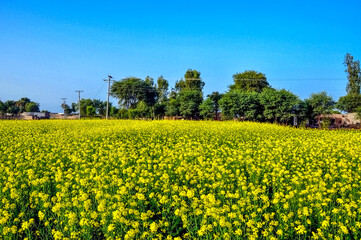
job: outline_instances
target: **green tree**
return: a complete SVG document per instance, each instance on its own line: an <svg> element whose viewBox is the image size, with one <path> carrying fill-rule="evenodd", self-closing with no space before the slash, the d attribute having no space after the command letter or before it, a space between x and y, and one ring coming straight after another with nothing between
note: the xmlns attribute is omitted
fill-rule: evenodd
<svg viewBox="0 0 361 240"><path fill-rule="evenodd" d="M4 102L4 106L6 113L12 114L13 115L17 115L20 111L19 107L17 106L16 105L15 101L11 100L8 100Z"/></svg>
<svg viewBox="0 0 361 240"><path fill-rule="evenodd" d="M118 116L119 109L116 107L115 106L111 106L110 109L110 116L114 118L117 118Z"/></svg>
<svg viewBox="0 0 361 240"><path fill-rule="evenodd" d="M216 91L217 92L212 92L211 94L207 95L207 99L203 101L200 107L201 113L200 111L201 116L207 119L215 118L218 116L219 110L219 101L222 97L222 94L218 94L220 93Z"/></svg>
<svg viewBox="0 0 361 240"><path fill-rule="evenodd" d="M166 102L157 102L154 106L154 114L157 119L162 119L166 114L167 106Z"/></svg>
<svg viewBox="0 0 361 240"><path fill-rule="evenodd" d="M94 117L96 114L96 108L94 106L90 105L86 107L86 115L89 117Z"/></svg>
<svg viewBox="0 0 361 240"><path fill-rule="evenodd" d="M344 64L346 67L345 73L346 71L348 74L347 79L348 77L348 82L346 88L347 94L353 94L357 95L360 94L361 80L360 64L359 60L355 61L354 62L353 57L351 54L347 53L345 57Z"/></svg>
<svg viewBox="0 0 361 240"><path fill-rule="evenodd" d="M25 107L25 111L28 112L40 112L39 105L38 103L33 102L29 102L27 103L26 103Z"/></svg>
<svg viewBox="0 0 361 240"><path fill-rule="evenodd" d="M179 111L181 115L187 119L197 119L199 116L199 106L202 102L202 93L198 90L182 90L179 94L177 98L179 99Z"/></svg>
<svg viewBox="0 0 361 240"><path fill-rule="evenodd" d="M83 116L88 116L88 114L87 107L90 106L94 107L93 105L93 101L90 99L86 99L82 98L80 101L80 115Z"/></svg>
<svg viewBox="0 0 361 240"><path fill-rule="evenodd" d="M239 107L240 99L240 92L238 91L230 91L226 93L225 93L221 99L220 98L219 105L221 110L222 116L223 119L228 120L240 117L240 105Z"/></svg>
<svg viewBox="0 0 361 240"><path fill-rule="evenodd" d="M175 97L171 97L167 103L166 106L166 110L165 115L168 116L176 116L180 115L179 107L180 107L179 99Z"/></svg>
<svg viewBox="0 0 361 240"><path fill-rule="evenodd" d="M234 84L229 86L230 90L240 90L246 92L250 92L254 91L258 92L262 92L263 89L269 87L269 84L266 77L263 73L257 72L252 70L248 70L241 73L237 73L233 75Z"/></svg>
<svg viewBox="0 0 361 240"><path fill-rule="evenodd" d="M326 95L328 94L324 91L317 93L310 94L312 95L307 99L305 101L307 105L308 109L308 117L312 119L309 120L314 120L317 116L330 114L333 110L335 106L335 102L332 97L333 96Z"/></svg>
<svg viewBox="0 0 361 240"><path fill-rule="evenodd" d="M106 101L102 101L98 99L93 99L92 101L92 105L96 110L96 114L100 115L101 116L105 116L106 114ZM109 103L109 109L111 109L112 105L113 104Z"/></svg>
<svg viewBox="0 0 361 240"><path fill-rule="evenodd" d="M15 102L15 106L19 108L19 113L24 113L22 112L26 111L26 104L30 103L32 101L29 98L25 97L22 98Z"/></svg>
<svg viewBox="0 0 361 240"><path fill-rule="evenodd" d="M176 82L175 87L176 92L179 92L183 90L196 90L200 92L202 91L205 84L202 80L200 76L201 74L200 72L196 70L188 69L185 74L184 77L184 81L182 78L181 80Z"/></svg>
<svg viewBox="0 0 361 240"><path fill-rule="evenodd" d="M158 100L159 102L163 102L167 101L168 93L169 84L167 80L162 76L160 76L157 80L157 87L156 87L158 94Z"/></svg>
<svg viewBox="0 0 361 240"><path fill-rule="evenodd" d="M72 110L68 104L64 104L64 102L61 106L63 110L65 116L66 115L70 115L72 111Z"/></svg>
<svg viewBox="0 0 361 240"><path fill-rule="evenodd" d="M149 76L148 76L144 79L145 83L146 83L150 86L154 87L154 79Z"/></svg>
<svg viewBox="0 0 361 240"><path fill-rule="evenodd" d="M343 111L350 112L355 112L357 108L361 106L361 94L348 94L345 96L340 97L336 105L336 108Z"/></svg>
<svg viewBox="0 0 361 240"><path fill-rule="evenodd" d="M290 121L293 116L294 118L297 114L298 107L301 101L296 95L291 92L284 89L278 90L273 89L269 88L264 90L260 95L260 102L264 108L264 114L263 112L264 117L272 122L279 122L286 123Z"/></svg>
<svg viewBox="0 0 361 240"><path fill-rule="evenodd" d="M5 105L0 99L0 114L2 115L6 113L6 110Z"/></svg>
<svg viewBox="0 0 361 240"><path fill-rule="evenodd" d="M152 111L151 107L148 106L144 101L140 101L137 105L137 109L136 107L137 113L137 117L142 118L147 118L147 119L151 118L152 114Z"/></svg>
<svg viewBox="0 0 361 240"><path fill-rule="evenodd" d="M355 110L357 118L361 120L361 106L356 109Z"/></svg>
<svg viewBox="0 0 361 240"><path fill-rule="evenodd" d="M122 79L121 81L116 81L112 84L111 91L111 95L119 100L119 104L126 109L133 109L137 107L138 102L143 101L149 106L153 106L157 102L158 94L156 90L150 83L138 78L132 77Z"/></svg>
<svg viewBox="0 0 361 240"><path fill-rule="evenodd" d="M200 111L200 116L205 119L213 119L214 117L215 108L214 105L213 101L208 97L201 103L199 107Z"/></svg>
<svg viewBox="0 0 361 240"><path fill-rule="evenodd" d="M262 119L262 112L263 108L261 104L260 105L259 94L256 92L244 92L237 90L231 91L226 93L219 102L222 113L222 117L225 119L239 118L240 117L246 120L250 120L255 121Z"/></svg>

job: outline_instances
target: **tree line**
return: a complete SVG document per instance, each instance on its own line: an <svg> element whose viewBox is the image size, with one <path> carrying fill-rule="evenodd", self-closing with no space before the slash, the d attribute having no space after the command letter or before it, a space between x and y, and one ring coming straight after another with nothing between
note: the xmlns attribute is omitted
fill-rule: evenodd
<svg viewBox="0 0 361 240"><path fill-rule="evenodd" d="M207 96L203 95L204 82L199 71L190 68L185 72L184 77L177 81L171 89L169 83L162 75L156 80L148 76L144 79L133 77L127 77L118 81L114 81L111 87L111 95L118 100L119 107L109 105L109 114L112 118L127 119L162 119L166 116L170 117L179 116L185 119L223 119L227 120L236 118L249 121L272 122L290 124L296 116L298 121L302 122L307 120L314 121L316 116L339 112L337 110L345 112L357 112L361 117L361 83L360 62L354 59L352 55L347 53L344 60L348 81L346 89L347 94L339 98L337 102L324 91L311 94L309 98L302 100L295 94L285 89L275 89L268 82L265 74L252 70L248 70L233 75L233 82L225 93L213 92ZM69 115L79 111L82 117L104 117L106 112L106 102L96 99L80 99L80 110L77 103L62 104L64 114ZM26 111L39 111L39 104L32 102L27 98L23 98L17 101L0 102L0 112L16 114Z"/></svg>
<svg viewBox="0 0 361 240"><path fill-rule="evenodd" d="M346 88L347 95L340 97L337 103L326 91L311 94L309 98L302 100L292 92L284 89L274 89L268 82L265 74L251 70L233 74L233 82L225 93L214 92L204 97L203 92L204 82L199 71L191 69L186 70L183 78L176 82L170 90L168 82L162 75L156 80L148 76L144 80L136 77L128 77L113 83L111 89L111 95L119 100L119 109L112 107L111 116L118 118L129 119L144 118L161 119L165 116L180 116L186 119L215 119L220 117L224 119L232 119L237 118L252 121L286 123L291 123L295 116L300 122L308 119L312 122L318 116L322 114L341 113L337 110L345 112L361 112L361 102L360 87L361 83L360 64L348 52L344 59L348 81Z"/></svg>
<svg viewBox="0 0 361 240"><path fill-rule="evenodd" d="M39 103L34 102L29 99L30 98L24 97L16 101L12 100L8 100L4 102L3 103L0 99L0 113L1 115L6 114L10 114L14 116L20 114L24 112L38 112L40 111L39 107Z"/></svg>

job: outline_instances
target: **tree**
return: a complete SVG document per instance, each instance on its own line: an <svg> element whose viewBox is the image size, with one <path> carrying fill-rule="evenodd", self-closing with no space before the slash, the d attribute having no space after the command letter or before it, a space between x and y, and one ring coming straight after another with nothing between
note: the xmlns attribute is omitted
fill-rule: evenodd
<svg viewBox="0 0 361 240"><path fill-rule="evenodd" d="M264 108L264 112L263 114L265 118L273 122L277 122L288 123L291 119L291 118L296 116L297 110L299 105L301 101L296 95L291 92L284 89L278 90L269 88L264 90L260 95L260 101Z"/></svg>
<svg viewBox="0 0 361 240"><path fill-rule="evenodd" d="M269 87L266 76L262 73L251 70L247 70L249 71L245 71L242 73L237 73L233 75L234 84L229 86L230 90L240 90L246 92L250 92L254 91L258 92L262 92L263 89Z"/></svg>
<svg viewBox="0 0 361 240"><path fill-rule="evenodd" d="M111 90L111 95L114 97L119 99L119 104L123 106L126 109L133 109L137 107L138 102L143 101L149 106L153 106L156 102L158 97L158 93L154 87L150 85L149 81L147 82L141 79L133 77L129 77L123 79L119 81L115 81L112 85Z"/></svg>
<svg viewBox="0 0 361 240"><path fill-rule="evenodd" d="M90 105L86 107L86 115L89 117L94 117L96 114L96 108L94 106Z"/></svg>
<svg viewBox="0 0 361 240"><path fill-rule="evenodd" d="M166 102L157 102L154 106L154 114L157 119L162 119L166 114L167 109L167 105Z"/></svg>
<svg viewBox="0 0 361 240"><path fill-rule="evenodd" d="M20 111L19 107L17 106L16 105L15 101L11 100L6 100L8 101L4 102L4 106L6 113L12 114L13 115L17 115Z"/></svg>
<svg viewBox="0 0 361 240"><path fill-rule="evenodd" d="M167 100L168 94L168 90L169 84L167 80L162 76L160 76L157 80L157 87L156 87L158 94L158 101L161 102L165 102Z"/></svg>
<svg viewBox="0 0 361 240"><path fill-rule="evenodd" d="M64 115L70 115L72 111L72 110L68 104L63 103L61 106L64 112Z"/></svg>
<svg viewBox="0 0 361 240"><path fill-rule="evenodd" d="M199 106L202 102L202 94L200 91L196 90L182 90L179 94L177 98L179 99L179 111L182 116L188 119L197 119L199 116Z"/></svg>
<svg viewBox="0 0 361 240"><path fill-rule="evenodd" d="M39 104L34 102L30 102L26 103L25 107L25 111L28 112L38 112L40 111L39 106Z"/></svg>
<svg viewBox="0 0 361 240"><path fill-rule="evenodd" d="M22 98L15 102L15 106L19 108L19 113L24 113L22 112L27 111L26 108L26 104L30 103L32 101L29 98L25 97Z"/></svg>
<svg viewBox="0 0 361 240"><path fill-rule="evenodd" d="M225 119L239 118L240 117L245 120L249 120L256 121L262 119L262 112L263 108L260 102L259 97L259 93L255 92L243 92L238 90L234 90L226 93L219 102L220 106L222 110L222 117Z"/></svg>
<svg viewBox="0 0 361 240"><path fill-rule="evenodd" d="M184 76L185 80L181 79L181 80L176 82L175 87L176 92L179 92L183 90L196 90L200 92L202 91L205 84L202 80L200 76L201 74L200 72L196 70L188 69L185 74Z"/></svg>
<svg viewBox="0 0 361 240"><path fill-rule="evenodd" d="M107 105L106 101L102 101L98 99L93 99L92 101L92 105L96 110L96 114L100 115L101 116L105 116L106 114L106 105ZM112 105L109 101L109 109L111 109Z"/></svg>
<svg viewBox="0 0 361 240"><path fill-rule="evenodd" d="M144 79L145 83L146 83L150 86L154 87L154 79L149 76L148 76Z"/></svg>
<svg viewBox="0 0 361 240"><path fill-rule="evenodd" d="M87 107L89 106L93 106L93 101L90 99L86 99L82 98L80 101L80 112L81 116L88 116L88 112Z"/></svg>
<svg viewBox="0 0 361 240"><path fill-rule="evenodd" d="M212 100L208 97L201 103L199 107L200 111L200 116L201 116L205 119L210 119L214 118L214 116L215 108Z"/></svg>
<svg viewBox="0 0 361 240"><path fill-rule="evenodd" d="M4 104L0 99L0 115L2 115L6 113L6 109Z"/></svg>
<svg viewBox="0 0 361 240"><path fill-rule="evenodd" d="M348 82L346 88L347 94L356 94L356 95L360 94L361 81L361 77L360 64L359 60L355 61L354 62L353 57L351 54L347 53L345 57L344 64L347 67L345 71L346 72L348 73L347 79L348 77Z"/></svg>
<svg viewBox="0 0 361 240"><path fill-rule="evenodd" d="M179 98L175 97L171 97L168 102L167 102L165 115L168 116L178 116L180 114L179 107L180 107Z"/></svg>
<svg viewBox="0 0 361 240"><path fill-rule="evenodd" d="M336 108L342 111L351 112L355 112L357 108L361 106L361 94L348 94L345 96L340 97L336 105Z"/></svg>
<svg viewBox="0 0 361 240"><path fill-rule="evenodd" d="M152 114L152 110L144 101L140 101L137 105L136 111L137 111L136 117L143 118L149 118L147 119L151 118Z"/></svg>
<svg viewBox="0 0 361 240"><path fill-rule="evenodd" d="M217 92L212 92L211 94L207 95L207 99L203 101L200 107L201 113L200 111L201 116L202 116L207 119L216 118L217 118L219 111L219 101L222 97L222 94L218 94L220 93L216 91Z"/></svg>
<svg viewBox="0 0 361 240"><path fill-rule="evenodd" d="M305 101L307 105L308 109L308 115L311 119L315 119L317 116L330 114L334 108L335 104L335 103L332 97L328 95L325 91L323 91L319 93L314 93L307 99Z"/></svg>
<svg viewBox="0 0 361 240"><path fill-rule="evenodd" d="M361 106L356 109L355 108L356 116L356 117L361 120Z"/></svg>
<svg viewBox="0 0 361 240"><path fill-rule="evenodd" d="M240 92L238 91L230 91L226 93L225 93L219 102L219 105L221 109L222 114L222 118L226 120L230 120L231 119L240 117L240 105L239 107L240 99Z"/></svg>

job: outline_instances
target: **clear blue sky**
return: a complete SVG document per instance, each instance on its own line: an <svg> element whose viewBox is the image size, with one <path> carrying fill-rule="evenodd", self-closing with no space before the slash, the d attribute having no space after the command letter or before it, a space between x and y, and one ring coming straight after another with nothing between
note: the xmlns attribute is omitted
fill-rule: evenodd
<svg viewBox="0 0 361 240"><path fill-rule="evenodd" d="M155 1L70 1L66 0L36 1L1 0L0 5L0 100L16 100L25 96L39 103L41 108L54 112L61 112L61 98L66 97L68 103L77 102L77 89L85 90L81 97L106 100L106 84L103 80L109 73L117 80L130 76L144 78L148 75L156 79L162 74L174 86L175 81L181 79L188 68L197 69L205 83L204 94L216 91L224 92L233 81L231 75L246 70L255 70L264 73L272 87L290 89L302 99L307 98L311 93L325 90L336 99L345 94L347 79L343 64L344 57L347 52L353 55L356 60L361 58L361 20L360 16L361 4L360 0L284 1Z"/></svg>

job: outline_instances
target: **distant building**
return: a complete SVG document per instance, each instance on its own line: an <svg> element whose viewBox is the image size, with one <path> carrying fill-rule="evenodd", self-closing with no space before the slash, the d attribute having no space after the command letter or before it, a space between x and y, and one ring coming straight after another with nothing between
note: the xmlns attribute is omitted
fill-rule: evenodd
<svg viewBox="0 0 361 240"><path fill-rule="evenodd" d="M361 120L357 118L357 114L355 113L348 113L344 114L337 114L321 115L317 117L317 121L322 123L322 120L326 118L330 120L331 122L331 126L340 127L347 127L360 125Z"/></svg>
<svg viewBox="0 0 361 240"><path fill-rule="evenodd" d="M50 117L50 113L48 112L24 112L20 114L20 118L19 119L29 120L34 119L49 119Z"/></svg>

